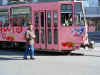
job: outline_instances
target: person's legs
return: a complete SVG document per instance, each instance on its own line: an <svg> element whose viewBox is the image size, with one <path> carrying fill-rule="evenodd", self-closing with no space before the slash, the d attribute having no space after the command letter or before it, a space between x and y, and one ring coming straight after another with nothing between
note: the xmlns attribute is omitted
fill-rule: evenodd
<svg viewBox="0 0 100 75"><path fill-rule="evenodd" d="M24 54L24 58L27 59L27 57L29 49L29 44L26 49Z"/></svg>
<svg viewBox="0 0 100 75"><path fill-rule="evenodd" d="M34 57L34 48L31 44L30 46L30 59L33 59Z"/></svg>

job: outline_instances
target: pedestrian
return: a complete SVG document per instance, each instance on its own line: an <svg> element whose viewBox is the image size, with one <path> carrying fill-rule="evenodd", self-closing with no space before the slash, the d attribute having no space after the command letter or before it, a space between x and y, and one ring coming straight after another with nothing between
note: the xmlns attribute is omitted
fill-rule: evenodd
<svg viewBox="0 0 100 75"><path fill-rule="evenodd" d="M28 25L29 28L26 30L25 34L26 42L27 46L24 54L24 59L27 59L28 53L30 54L30 59L34 59L34 46L33 48L35 36L33 29L33 25L31 24Z"/></svg>

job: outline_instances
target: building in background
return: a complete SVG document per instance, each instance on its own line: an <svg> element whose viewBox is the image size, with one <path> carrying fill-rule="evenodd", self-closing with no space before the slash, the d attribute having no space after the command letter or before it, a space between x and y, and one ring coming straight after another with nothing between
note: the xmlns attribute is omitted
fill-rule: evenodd
<svg viewBox="0 0 100 75"><path fill-rule="evenodd" d="M83 3L85 10L87 21L90 28L89 27L89 32L100 32L100 0L83 0Z"/></svg>

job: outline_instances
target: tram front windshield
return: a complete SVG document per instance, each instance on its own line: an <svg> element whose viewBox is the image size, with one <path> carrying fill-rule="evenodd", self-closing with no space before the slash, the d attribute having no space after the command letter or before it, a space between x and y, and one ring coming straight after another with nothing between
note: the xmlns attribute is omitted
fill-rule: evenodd
<svg viewBox="0 0 100 75"><path fill-rule="evenodd" d="M79 26L84 26L85 25L84 16L82 8L82 3L78 2L76 4L75 2L74 9L73 8L72 4L62 4L61 7L60 11L61 13L61 25L64 26L72 26L73 24Z"/></svg>
<svg viewBox="0 0 100 75"><path fill-rule="evenodd" d="M79 3L75 3L75 12L74 10L75 14L74 17L75 15L74 20L74 24L80 26L84 26L85 24L83 11L82 6L82 4L78 2Z"/></svg>

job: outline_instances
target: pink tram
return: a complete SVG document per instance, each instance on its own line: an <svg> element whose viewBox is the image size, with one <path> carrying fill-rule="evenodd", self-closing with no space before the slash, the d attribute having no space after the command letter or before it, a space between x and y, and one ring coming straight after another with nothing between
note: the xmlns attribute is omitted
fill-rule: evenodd
<svg viewBox="0 0 100 75"><path fill-rule="evenodd" d="M35 32L36 36L35 43L34 47L38 50L56 51L60 52L67 51L71 51L77 49L79 49L82 43L83 45L86 40L88 43L87 32L87 27L86 25L81 2L59 1L58 2L54 2L36 3L20 4L14 5L0 6L0 45L3 46L8 46L6 47L15 46L15 47L18 46L22 47L25 45L23 45L26 41L25 42L24 32L26 31L28 23L30 23L30 21L33 25L33 28Z"/></svg>

